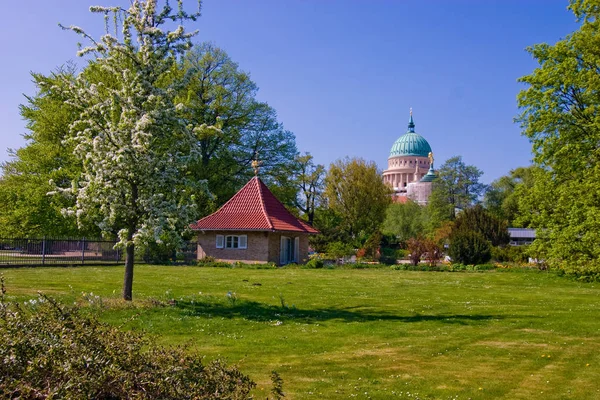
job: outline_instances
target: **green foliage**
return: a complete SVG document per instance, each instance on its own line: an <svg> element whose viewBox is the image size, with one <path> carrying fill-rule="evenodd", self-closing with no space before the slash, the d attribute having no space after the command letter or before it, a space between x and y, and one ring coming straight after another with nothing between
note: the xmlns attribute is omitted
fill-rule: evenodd
<svg viewBox="0 0 600 400"><path fill-rule="evenodd" d="M389 256L381 255L379 259L379 262L382 264L389 265L393 265L397 263L397 260L395 256Z"/></svg>
<svg viewBox="0 0 600 400"><path fill-rule="evenodd" d="M318 258L311 258L305 265L305 267L311 269L318 269L323 268L324 265L323 260L322 260Z"/></svg>
<svg viewBox="0 0 600 400"><path fill-rule="evenodd" d="M355 239L360 236L366 239L373 233L378 230L384 219L386 210L391 201L390 190L381 178L381 173L375 163L356 158L348 158L332 163L325 179L325 190L324 195L330 208L341 218L340 225L341 231L351 239ZM354 243L358 246L363 243Z"/></svg>
<svg viewBox="0 0 600 400"><path fill-rule="evenodd" d="M327 255L332 258L336 260L351 256L353 255L355 250L351 244L343 242L337 242L330 243L327 247Z"/></svg>
<svg viewBox="0 0 600 400"><path fill-rule="evenodd" d="M518 94L518 104L522 111L518 118L524 134L532 143L535 165L539 168L535 175L534 185L523 193L522 204L525 211L521 220L537 230L539 237L534 248L551 268L561 271L568 270L593 273L600 261L600 204L597 193L600 189L600 153L597 146L600 141L600 121L598 114L600 103L600 82L598 75L600 36L600 0L572 0L569 6L580 24L579 29L553 45L543 43L527 48L531 55L538 61L539 65L532 73L519 79L528 86Z"/></svg>
<svg viewBox="0 0 600 400"><path fill-rule="evenodd" d="M364 252L363 256L371 260L375 260L380 252L381 243L383 238L381 232L377 230L371 234L364 244L362 248Z"/></svg>
<svg viewBox="0 0 600 400"><path fill-rule="evenodd" d="M310 225L314 225L315 211L321 200L322 193L324 186L325 167L320 164L314 164L313 157L308 152L303 155L298 155L295 160L295 166L296 172L293 180L298 190L298 195L295 204L298 209L306 219Z"/></svg>
<svg viewBox="0 0 600 400"><path fill-rule="evenodd" d="M474 204L485 188L485 185L479 182L479 178L484 173L475 166L466 165L460 156L456 156L447 160L436 172L438 177L433 183L432 193L429 199L428 205L431 230L441 225L444 221L453 220L455 216L456 209L464 209Z"/></svg>
<svg viewBox="0 0 600 400"><path fill-rule="evenodd" d="M287 207L295 206L298 190L295 178L298 168L296 162L297 150L293 133L287 131L277 119L276 111L266 103L256 100L258 88L247 72L242 71L224 50L210 43L202 43L187 51L177 72L177 78L186 81L178 92L177 101L185 106L180 115L189 125L220 126L218 130L204 129L197 132L199 158L190 165L189 172L197 181L206 180L211 197L204 196L202 192L196 194L202 215L206 215L225 202L253 176L251 162L257 155L261 162L260 177Z"/></svg>
<svg viewBox="0 0 600 400"><path fill-rule="evenodd" d="M485 193L483 203L485 208L498 219L507 221L508 226L513 227L518 227L521 225L516 221L522 213L519 200L521 191L530 189L534 184L534 171L536 167L530 166L526 168L522 167L510 171L509 175L501 177L493 182L487 189Z"/></svg>
<svg viewBox="0 0 600 400"><path fill-rule="evenodd" d="M491 255L492 259L499 262L510 262L519 263L523 264L528 262L529 255L528 250L528 246L506 246L502 247L496 246L492 248Z"/></svg>
<svg viewBox="0 0 600 400"><path fill-rule="evenodd" d="M271 379L273 386L271 392L273 396L273 400L280 400L286 397L283 391L283 380L280 376L276 371L272 371L271 375Z"/></svg>
<svg viewBox="0 0 600 400"><path fill-rule="evenodd" d="M215 257L209 256L205 256L197 261L197 265L200 266L206 266L212 264L217 261L216 260Z"/></svg>
<svg viewBox="0 0 600 400"><path fill-rule="evenodd" d="M66 306L48 297L41 295L23 305L7 302L3 284L0 300L0 356L3 361L0 365L0 396L4 398L135 398L139 399L178 398L213 399L217 392L221 398L249 399L254 383L234 367L228 367L219 360L206 365L201 364L202 358L183 347L169 348L160 347L137 332L120 330L83 314L77 306ZM277 382L277 388L281 388L280 378Z"/></svg>
<svg viewBox="0 0 600 400"><path fill-rule="evenodd" d="M83 230L78 230L75 218L64 216L60 209L73 205L75 200L59 196L51 196L47 194L55 190L53 182L69 187L81 171L81 164L73 155L73 146L63 142L69 137L69 126L76 118L76 109L67 103L56 86L64 85L63 80L73 80L74 68L70 65L47 76L33 73L32 78L37 92L32 96L26 96L27 103L20 106L20 114L26 122L28 132L24 136L27 142L25 147L10 152L13 159L2 165L3 174L0 180L0 226L0 235L7 237L55 237L98 236L100 230L88 227Z"/></svg>
<svg viewBox="0 0 600 400"><path fill-rule="evenodd" d="M161 243L151 242L145 248L144 256L143 258L145 262L152 264L167 264L171 263L176 260L176 248L173 244L169 243Z"/></svg>
<svg viewBox="0 0 600 400"><path fill-rule="evenodd" d="M453 261L465 264L481 264L491 260L491 247L489 242L481 233L465 230L460 230L452 234L448 253Z"/></svg>
<svg viewBox="0 0 600 400"><path fill-rule="evenodd" d="M317 235L311 235L309 238L309 242L316 252L321 253L326 253L328 244L336 241L349 242L351 239L347 233L343 231L341 227L342 223L342 216L335 211L322 205L315 210L315 216L314 225L321 233Z"/></svg>
<svg viewBox="0 0 600 400"><path fill-rule="evenodd" d="M510 241L510 236L507 229L507 224L505 220L500 220L492 215L479 204L472 207L468 208L459 213L452 227L452 233L460 231L472 231L480 234L494 246L505 245Z"/></svg>
<svg viewBox="0 0 600 400"><path fill-rule="evenodd" d="M479 265L468 264L454 263L450 266L449 271L460 271L475 272L479 272L493 270L496 268L493 264L477 264Z"/></svg>
<svg viewBox="0 0 600 400"><path fill-rule="evenodd" d="M389 205L386 211L386 216L382 226L382 232L387 235L394 235L400 243L404 243L409 239L423 233L428 226L428 208L420 206L415 202L410 200L405 203L396 203Z"/></svg>

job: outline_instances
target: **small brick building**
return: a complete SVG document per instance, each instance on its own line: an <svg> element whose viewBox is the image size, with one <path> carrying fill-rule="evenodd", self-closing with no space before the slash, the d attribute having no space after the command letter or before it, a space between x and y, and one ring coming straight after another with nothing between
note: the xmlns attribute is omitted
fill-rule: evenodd
<svg viewBox="0 0 600 400"><path fill-rule="evenodd" d="M290 263L305 263L308 258L308 235L319 233L313 227L291 214L258 177L254 177L238 192L216 212L190 225L191 229L198 232L198 259L209 256L221 261L229 262L262 263L272 262L278 265L284 265Z"/></svg>

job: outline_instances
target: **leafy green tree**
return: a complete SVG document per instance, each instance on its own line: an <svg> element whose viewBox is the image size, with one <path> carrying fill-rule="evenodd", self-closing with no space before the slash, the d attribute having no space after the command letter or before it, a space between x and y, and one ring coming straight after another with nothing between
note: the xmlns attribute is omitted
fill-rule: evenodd
<svg viewBox="0 0 600 400"><path fill-rule="evenodd" d="M314 164L313 157L308 152L303 155L297 155L296 160L297 172L294 179L297 187L299 190L295 205L306 218L310 225L314 224L315 211L321 197L324 185L325 167L319 164Z"/></svg>
<svg viewBox="0 0 600 400"><path fill-rule="evenodd" d="M511 240L507 228L507 224L505 220L498 219L478 204L473 207L466 209L459 213L452 227L452 232L451 237L455 232L464 231L470 231L479 233L494 246L506 245Z"/></svg>
<svg viewBox="0 0 600 400"><path fill-rule="evenodd" d="M518 187L521 186L526 190L534 185L534 176L533 174L534 166L528 167L521 167L510 171L509 175L504 176L492 182L485 192L483 203L486 209L498 218L506 220L509 226L518 226L516 221L520 214L519 204Z"/></svg>
<svg viewBox="0 0 600 400"><path fill-rule="evenodd" d="M76 118L76 112L53 87L74 78L74 68L69 65L47 76L33 73L32 78L37 90L34 96L26 96L27 102L20 106L20 114L26 122L28 133L24 135L27 145L10 153L12 159L2 165L3 174L0 180L0 226L0 235L11 237L39 237L48 236L59 237L84 235L93 236L97 235L97 229L78 230L75 218L62 216L61 209L72 204L72 200L48 195L54 188L50 181L68 185L81 172L81 163L72 155L73 147L63 142L69 135L69 126Z"/></svg>
<svg viewBox="0 0 600 400"><path fill-rule="evenodd" d="M76 204L70 211L77 216L79 222L90 218L105 232L117 232L121 243L126 249L125 275L122 295L125 300L132 300L132 292L135 246L155 242L176 242L181 240L181 231L196 217L194 199L190 192L196 183L187 167L198 153L197 138L220 131L218 127L199 120L196 125L183 123L179 113L185 111L185 105L175 101L184 81L170 79L172 72L177 66L177 58L191 47L191 39L195 33L187 33L181 24L171 31L165 30L163 26L196 19L199 13L187 14L181 1L176 11L167 3L160 7L157 0L135 0L127 10L116 7L90 7L91 12L105 14L107 22L112 13L123 30L119 38L107 31L98 42L77 26L67 27L91 42L90 46L80 50L78 56L92 56L95 66L106 74L94 81L81 72L74 80L65 80L61 92L68 104L77 110L77 118L71 125L71 139L67 142L74 147L74 155L84 164L81 176L68 191L76 195Z"/></svg>
<svg viewBox="0 0 600 400"><path fill-rule="evenodd" d="M519 93L518 102L522 112L518 118L524 133L532 143L535 164L541 169L536 172L535 186L527 193L532 213L530 220L531 226L538 227L536 244L543 252L544 257L551 267L569 266L584 273L586 269L599 271L597 266L600 259L600 236L596 234L600 229L600 203L597 194L600 189L600 153L597 148L600 141L600 83L598 67L600 61L600 0L572 0L569 6L580 24L579 29L553 45L544 43L535 45L527 49L540 65L531 73L519 79L528 87Z"/></svg>
<svg viewBox="0 0 600 400"><path fill-rule="evenodd" d="M478 181L483 172L476 167L465 164L460 156L456 156L447 160L436 172L438 177L433 183L432 193L429 199L428 205L432 228L439 226L443 221L454 220L456 213L456 209L464 209L474 204L485 189L485 185Z"/></svg>
<svg viewBox="0 0 600 400"><path fill-rule="evenodd" d="M427 208L420 205L410 200L405 203L395 203L390 205L386 211L386 216L382 228L382 232L387 235L393 235L399 242L404 243L409 239L426 233L426 228L428 224L428 219Z"/></svg>
<svg viewBox="0 0 600 400"><path fill-rule="evenodd" d="M180 114L188 124L204 124L208 126L219 126L220 129L205 129L197 134L199 156L188 170L196 180L206 180L211 197L198 193L196 198L203 214L207 214L226 201L254 175L250 164L257 156L261 162L260 177L286 206L294 207L297 191L294 180L289 178L295 173L297 151L294 135L288 131L278 122L275 110L267 104L256 99L258 88L247 73L240 70L238 65L221 49L209 43L202 43L187 51L178 68L177 76L186 83L181 86L176 100L184 106Z"/></svg>
<svg viewBox="0 0 600 400"><path fill-rule="evenodd" d="M366 239L380 227L385 217L386 210L391 201L391 192L389 187L383 183L380 172L375 163L358 158L348 158L332 163L325 178L325 188L324 195L328 206L341 217L340 228L346 235L354 240L358 240L362 237Z"/></svg>
<svg viewBox="0 0 600 400"><path fill-rule="evenodd" d="M342 217L338 213L331 209L322 205L315 208L314 227L319 230L320 234L316 235L311 235L309 238L309 243L317 253L323 253L327 251L328 244L334 242L347 242L351 241L351 237L341 228L342 224Z"/></svg>

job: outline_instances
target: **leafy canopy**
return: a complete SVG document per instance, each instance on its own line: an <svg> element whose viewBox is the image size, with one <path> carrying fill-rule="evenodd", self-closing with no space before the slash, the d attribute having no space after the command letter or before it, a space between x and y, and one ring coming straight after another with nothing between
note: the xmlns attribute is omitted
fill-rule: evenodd
<svg viewBox="0 0 600 400"><path fill-rule="evenodd" d="M584 274L586 270L597 271L600 259L600 237L596 234L600 229L600 202L597 195L600 189L600 75L598 68L600 61L600 0L572 0L569 5L580 24L579 29L553 45L544 43L535 45L527 49L540 65L531 73L519 79L528 86L518 94L518 104L522 111L518 118L524 133L532 143L535 164L540 168L535 174L534 186L526 193L527 204L522 204L531 210L531 217L522 217L534 227L538 227L536 245L550 265L559 268L567 267Z"/></svg>

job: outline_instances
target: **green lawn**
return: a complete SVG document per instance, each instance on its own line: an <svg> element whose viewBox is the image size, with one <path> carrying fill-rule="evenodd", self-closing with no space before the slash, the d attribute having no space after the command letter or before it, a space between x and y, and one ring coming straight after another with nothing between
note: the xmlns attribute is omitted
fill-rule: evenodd
<svg viewBox="0 0 600 400"><path fill-rule="evenodd" d="M600 399L600 288L598 284L581 284L541 272L446 273L393 271L387 268L364 270L314 270L292 269L269 270L178 267L136 266L134 281L134 303L130 306L118 301L123 267L38 268L4 270L9 295L21 298L34 295L39 290L70 302L90 292L101 296L108 308L101 311L101 319L128 328L142 328L166 344L181 344L197 350L209 358L222 357L235 364L258 383L256 398L265 398L270 385L269 372L274 369L281 374L288 397L295 399L346 398L527 399Z"/></svg>

